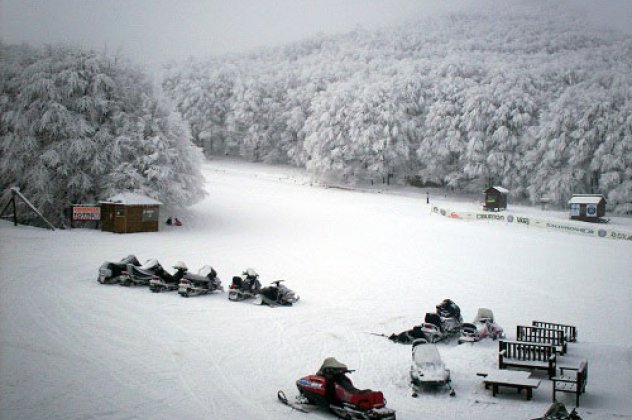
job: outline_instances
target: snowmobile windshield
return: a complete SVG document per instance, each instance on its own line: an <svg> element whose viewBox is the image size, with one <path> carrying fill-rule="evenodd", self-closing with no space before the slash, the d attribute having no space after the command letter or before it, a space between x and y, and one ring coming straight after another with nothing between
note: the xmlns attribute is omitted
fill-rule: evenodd
<svg viewBox="0 0 632 420"><path fill-rule="evenodd" d="M151 260L147 260L141 267L138 267L143 270L147 270L152 269L160 265L157 259L149 259Z"/></svg>
<svg viewBox="0 0 632 420"><path fill-rule="evenodd" d="M432 313L426 313L425 320L426 323L428 323L436 325L437 327L441 327L441 320L438 314Z"/></svg>
<svg viewBox="0 0 632 420"><path fill-rule="evenodd" d="M436 312L444 317L454 317L458 318L460 315L460 309L454 302L449 299L446 299L440 304L436 306Z"/></svg>
<svg viewBox="0 0 632 420"><path fill-rule="evenodd" d="M341 371L343 372L348 370L348 367L344 364L338 361L333 357L330 357L325 359L318 372L321 374L326 371L332 372L333 371Z"/></svg>
<svg viewBox="0 0 632 420"><path fill-rule="evenodd" d="M493 313L490 309L484 308L479 308L475 319L475 322L480 322L485 321L494 322L494 318Z"/></svg>
<svg viewBox="0 0 632 420"><path fill-rule="evenodd" d="M214 269L209 265L205 265L198 270L198 275L205 277L210 274L214 272ZM210 276L213 277L215 276Z"/></svg>
<svg viewBox="0 0 632 420"><path fill-rule="evenodd" d="M432 344L427 344L423 345L418 345L413 348L413 360L417 366L423 366L427 364L436 365L441 365L442 361L440 355L436 346Z"/></svg>
<svg viewBox="0 0 632 420"><path fill-rule="evenodd" d="M138 260L135 255L131 254L121 260L121 263L137 265L140 266L140 262Z"/></svg>

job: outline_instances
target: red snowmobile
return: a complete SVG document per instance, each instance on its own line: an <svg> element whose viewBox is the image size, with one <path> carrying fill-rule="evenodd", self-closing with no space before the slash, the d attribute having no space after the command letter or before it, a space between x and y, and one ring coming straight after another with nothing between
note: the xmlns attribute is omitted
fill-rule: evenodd
<svg viewBox="0 0 632 420"><path fill-rule="evenodd" d="M354 387L351 381L345 374L354 372L332 357L325 359L316 375L308 375L298 380L296 384L300 394L293 402L288 399L283 391L278 391L278 399L283 403L303 412L308 412L307 407L315 405L327 408L340 418L364 420L377 419L394 420L396 416L395 411L386 407L386 401L381 391L365 390L360 390Z"/></svg>

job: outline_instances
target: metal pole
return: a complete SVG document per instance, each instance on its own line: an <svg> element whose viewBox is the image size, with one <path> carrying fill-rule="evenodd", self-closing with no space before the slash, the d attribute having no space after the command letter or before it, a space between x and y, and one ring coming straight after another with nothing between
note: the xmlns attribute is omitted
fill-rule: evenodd
<svg viewBox="0 0 632 420"><path fill-rule="evenodd" d="M12 191L12 198L11 200L13 208L14 223L14 227L18 225L17 213L16 208L16 204L15 195L16 195L15 191Z"/></svg>

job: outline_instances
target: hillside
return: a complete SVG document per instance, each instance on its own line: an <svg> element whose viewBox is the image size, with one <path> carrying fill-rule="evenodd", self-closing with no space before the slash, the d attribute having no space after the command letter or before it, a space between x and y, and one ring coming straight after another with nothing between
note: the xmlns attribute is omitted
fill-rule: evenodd
<svg viewBox="0 0 632 420"><path fill-rule="evenodd" d="M621 214L632 210L632 37L592 27L586 17L565 9L563 3L506 1L499 4L482 3L462 12L411 21L398 27L373 31L359 29L345 35L314 38L286 46L175 64L168 68L162 85L190 125L194 140L209 155L238 155L253 161L281 162L303 167L321 179L353 184L359 182L441 185L459 190L479 191L490 179L510 189L515 199L536 202L543 194L563 205L573 192L599 192L607 195L610 209Z"/></svg>
<svg viewBox="0 0 632 420"><path fill-rule="evenodd" d="M534 375L542 381L531 402L509 390L494 398L475 373L497 368L497 341L458 346L455 339L438 345L443 360L451 371L456 398L433 392L411 399L408 380L412 348L367 333L397 333L416 325L446 297L459 304L465 321L472 321L479 307L489 307L509 338L515 337L516 326L537 318L577 325L579 338L560 359L560 365L573 365L583 358L590 362L589 382L578 411L584 419L626 418L632 415L632 404L625 391L632 388L631 329L630 241L591 238L523 226L453 220L431 214L424 197L369 193L312 187L303 174L265 165L213 161L202 166L209 198L175 215L183 221L183 227L161 225L159 232L122 235L83 229L49 231L0 221L0 419L213 419L303 419L303 415L276 402L276 390L283 389L292 397L296 379L315 372L326 357L333 356L357 371L351 377L358 388L381 389L399 419L532 419L544 414L551 401L551 382L542 374ZM118 260L132 252L142 260L155 257L169 270L180 259L195 271L204 264L212 264L226 287L233 276L252 266L265 284L281 278L302 297L296 306L272 308L227 300L226 293L184 299L172 292L153 294L144 287L130 288L96 283L97 270L104 260ZM304 419L334 419L327 412L315 412ZM440 205L458 209L462 204L445 198ZM567 394L560 399L569 407L574 399Z"/></svg>

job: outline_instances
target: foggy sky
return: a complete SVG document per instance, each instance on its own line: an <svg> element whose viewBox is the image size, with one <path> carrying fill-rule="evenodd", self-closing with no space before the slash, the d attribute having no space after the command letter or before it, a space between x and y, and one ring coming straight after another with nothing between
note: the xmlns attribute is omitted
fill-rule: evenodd
<svg viewBox="0 0 632 420"><path fill-rule="evenodd" d="M148 64L183 59L192 56L202 57L229 52L241 52L261 46L272 46L302 39L319 33L330 34L347 32L357 27L373 28L395 24L408 19L448 10L459 10L477 1L451 0L205 0L0 0L0 34L2 42L12 44L26 42L35 45L61 42L113 53L118 52L139 62ZM632 33L632 0L568 0L572 7L589 8L594 21L603 26L609 26ZM498 7L509 7L510 2L497 0Z"/></svg>

